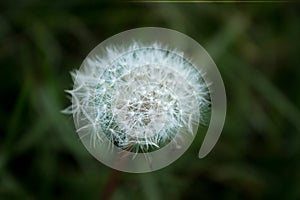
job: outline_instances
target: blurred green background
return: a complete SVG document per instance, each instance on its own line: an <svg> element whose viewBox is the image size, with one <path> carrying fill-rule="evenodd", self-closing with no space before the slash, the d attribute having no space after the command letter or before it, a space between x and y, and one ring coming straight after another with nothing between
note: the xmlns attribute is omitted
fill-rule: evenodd
<svg viewBox="0 0 300 200"><path fill-rule="evenodd" d="M0 1L0 88L1 94L0 125L0 199L144 199L149 200L172 199L300 199L300 41L300 8L298 3L122 3L95 3L82 0L46 1L41 2L33 0ZM72 88L72 81L68 71L78 68L85 57L94 47L107 38L124 30L144 26L156 26L174 29L190 36L200 43L209 53L216 63L222 75L226 87L228 102L228 109L225 127L219 141L211 153L203 159L198 159L197 155L203 136L199 135L186 153L171 165L158 171L146 174L131 174L118 172L105 166L92 157L82 145L74 129L72 117L63 115L59 112L70 104L63 90Z"/></svg>

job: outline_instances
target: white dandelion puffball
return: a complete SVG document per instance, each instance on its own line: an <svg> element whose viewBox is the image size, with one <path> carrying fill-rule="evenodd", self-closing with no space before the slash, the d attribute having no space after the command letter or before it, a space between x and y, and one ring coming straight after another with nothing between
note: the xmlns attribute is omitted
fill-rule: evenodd
<svg viewBox="0 0 300 200"><path fill-rule="evenodd" d="M82 142L92 155L103 163L117 170L136 173L153 171L166 166L177 159L190 145L196 135L199 123L210 123L204 118L210 114L212 119L214 113L210 113L214 98L210 92L210 85L214 85L214 80L208 80L204 77L211 71L204 67L200 68L197 59L203 59L202 65L208 66L214 64L211 59L204 59L208 54L201 53L195 57L190 55L195 53L194 48L190 49L194 41L182 34L171 30L160 28L140 28L123 32L106 40L96 47L85 59L80 69L72 72L74 86L72 90L66 90L72 96L72 105L64 111L73 115L76 128ZM209 152L220 135L214 135L215 142L211 142L211 138L205 138L202 147L206 145L203 152ZM216 125L223 126L224 121Z"/></svg>

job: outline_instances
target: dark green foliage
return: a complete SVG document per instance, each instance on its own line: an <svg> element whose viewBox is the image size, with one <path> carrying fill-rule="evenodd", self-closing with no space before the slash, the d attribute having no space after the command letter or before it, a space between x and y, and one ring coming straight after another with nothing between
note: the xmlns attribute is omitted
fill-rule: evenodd
<svg viewBox="0 0 300 200"><path fill-rule="evenodd" d="M300 25L299 4L295 3L181 3L98 3L76 0L53 1L18 0L0 2L0 79L1 83L0 136L0 199L102 199L106 198L119 199L284 199L300 199L300 55ZM197 156L203 136L199 134L187 152L178 160L164 169L147 174L136 174L118 173L100 163L89 154L81 143L74 129L72 118L61 114L60 110L70 104L63 90L72 88L72 81L68 71L78 68L89 51L106 38L125 30L145 26L155 26L175 29L190 36L201 44L210 54L216 63L223 77L227 93L228 109L225 127L220 139L213 151L206 158L199 160Z"/></svg>

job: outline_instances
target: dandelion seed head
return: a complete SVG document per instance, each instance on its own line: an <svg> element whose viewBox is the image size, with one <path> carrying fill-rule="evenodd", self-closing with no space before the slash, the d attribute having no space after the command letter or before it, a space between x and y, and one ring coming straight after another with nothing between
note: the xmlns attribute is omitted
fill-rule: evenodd
<svg viewBox="0 0 300 200"><path fill-rule="evenodd" d="M90 134L94 135L92 143L101 142L104 137L120 148L138 152L140 150L144 152L151 151L161 148L170 142L178 133L187 132L194 134L191 128L198 120L193 120L192 116L201 115L201 108L205 108L209 103L207 87L202 78L202 72L196 69L189 60L183 57L183 53L173 49L169 49L157 43L144 45L134 42L130 45L125 47L119 46L106 47L106 55L104 58L94 57L88 57L85 61L84 67L78 70L73 73L74 85L73 90L68 91L72 96L73 104L70 110L77 122L85 125Z"/></svg>
<svg viewBox="0 0 300 200"><path fill-rule="evenodd" d="M108 38L95 47L84 60L80 68L70 73L74 84L72 89L66 91L70 97L72 104L62 112L73 115L75 127L81 141L88 151L98 160L104 164L117 170L135 173L149 172L160 169L172 163L184 153L192 143L201 124L200 135L208 128L199 151L199 158L205 157L212 149L219 138L224 124L226 113L226 97L224 85L222 78L213 60L201 45L186 35L173 30L156 27L144 27L125 31Z"/></svg>

